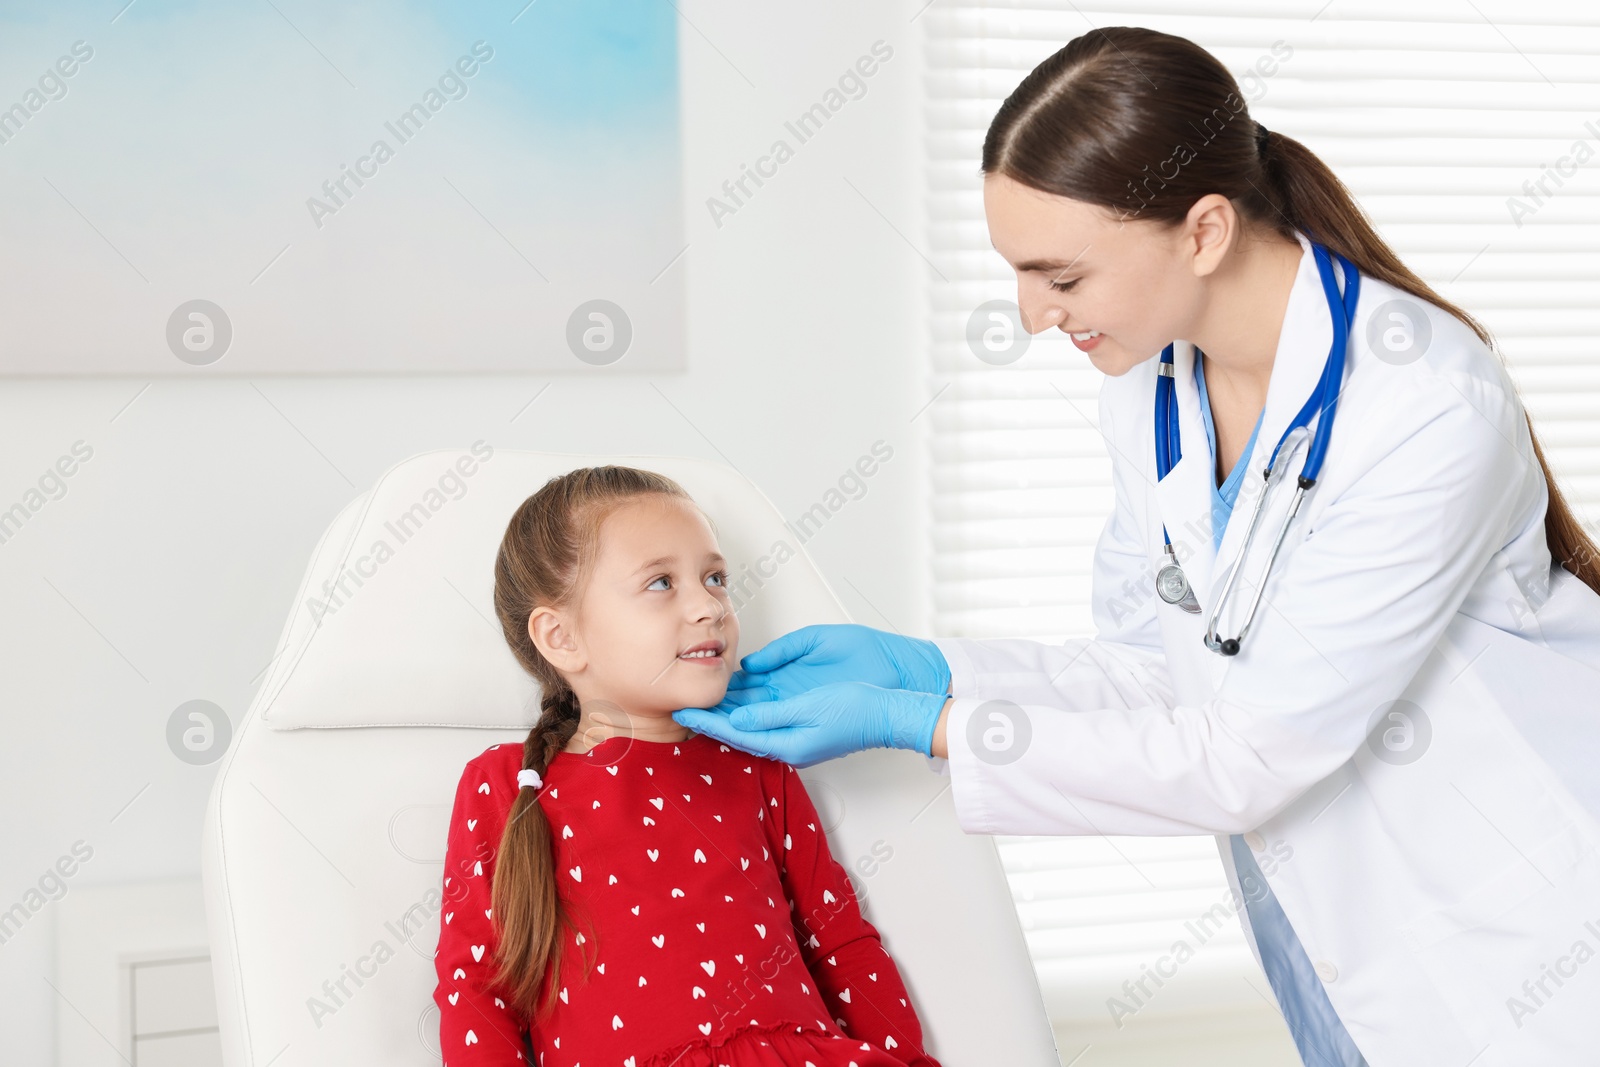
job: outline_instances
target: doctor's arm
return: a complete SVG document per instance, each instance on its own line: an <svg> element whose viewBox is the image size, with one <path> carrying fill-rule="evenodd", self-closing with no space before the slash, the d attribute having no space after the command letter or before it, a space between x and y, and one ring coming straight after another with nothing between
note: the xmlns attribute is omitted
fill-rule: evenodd
<svg viewBox="0 0 1600 1067"><path fill-rule="evenodd" d="M1319 513L1312 533L1278 560L1242 651L1229 665L1217 695L1199 705L1176 704L1155 690L1158 675L1133 662L1124 676L1115 669L1126 651L1092 640L1058 646L956 642L957 652L981 653L981 665L952 660L953 695L935 731L934 753L947 752L958 819L968 832L1016 834L1174 834L1242 832L1257 827L1348 760L1365 739L1376 712L1406 690L1494 554L1513 536L1512 520L1528 506L1527 487L1541 475L1531 453L1521 407L1507 388L1464 375L1445 376L1420 366L1396 381L1360 425L1340 428L1365 435L1346 462L1366 463L1364 473ZM974 742L996 710L989 700L1007 700L1000 722L1013 731L1014 749L999 757ZM1270 545L1260 535L1243 579L1254 582ZM1160 699L1136 700L1141 689Z"/></svg>

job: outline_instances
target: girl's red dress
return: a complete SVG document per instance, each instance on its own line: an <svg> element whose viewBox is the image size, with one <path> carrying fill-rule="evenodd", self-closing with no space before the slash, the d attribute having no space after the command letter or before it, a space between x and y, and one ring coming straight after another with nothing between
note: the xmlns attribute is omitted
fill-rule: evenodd
<svg viewBox="0 0 1600 1067"><path fill-rule="evenodd" d="M923 1049L921 1028L895 964L860 911L844 868L832 858L816 810L793 766L741 752L702 734L679 743L611 737L582 754L562 752L554 757L537 800L551 825L558 893L580 930L565 937L556 1009L545 1023L534 1028L492 981L491 881L504 823L517 791L522 745L496 744L468 763L458 785L449 829L437 967L441 1050L446 1067L526 1064L529 1051L539 1067L750 1067L779 1064L822 1067L940 1067Z"/></svg>

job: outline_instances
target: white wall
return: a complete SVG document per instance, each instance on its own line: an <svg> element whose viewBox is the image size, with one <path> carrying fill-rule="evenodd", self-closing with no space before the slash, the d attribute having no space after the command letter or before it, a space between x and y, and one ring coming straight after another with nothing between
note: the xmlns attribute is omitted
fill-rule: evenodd
<svg viewBox="0 0 1600 1067"><path fill-rule="evenodd" d="M499 448L692 455L726 460L747 475L792 519L811 507L878 438L895 454L806 546L859 622L925 634L922 419L911 420L935 392L924 371L918 151L916 5L861 5L829 0L790 10L701 0L681 4L688 292L688 373L636 376L621 364L551 377L470 376L149 380L0 380L0 509L15 503L81 438L94 454L0 551L0 716L0 809L6 830L0 861L0 911L12 907L81 839L93 853L65 882L66 888L198 875L198 830L212 770L180 762L167 747L166 721L178 704L201 697L242 718L268 660L313 544L338 509L402 456L486 439ZM8 1064L50 1064L55 1016L75 1014L52 989L55 904L47 903L0 947L0 989ZM785 133L783 124L813 104L880 38L894 55L736 214L713 226L704 201Z"/></svg>

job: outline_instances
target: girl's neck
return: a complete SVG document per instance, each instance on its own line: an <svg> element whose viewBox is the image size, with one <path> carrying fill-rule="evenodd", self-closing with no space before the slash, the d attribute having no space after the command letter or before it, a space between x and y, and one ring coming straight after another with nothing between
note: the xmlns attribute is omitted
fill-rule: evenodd
<svg viewBox="0 0 1600 1067"><path fill-rule="evenodd" d="M609 709L604 712L592 715L587 712L581 713L578 725L563 751L582 754L602 742L616 736L630 737L634 740L655 743L675 743L684 741L693 736L692 731L676 722L669 716L630 715Z"/></svg>

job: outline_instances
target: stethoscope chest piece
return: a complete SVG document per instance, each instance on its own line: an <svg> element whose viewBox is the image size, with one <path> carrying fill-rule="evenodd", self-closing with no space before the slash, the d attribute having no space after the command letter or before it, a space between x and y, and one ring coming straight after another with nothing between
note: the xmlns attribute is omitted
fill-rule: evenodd
<svg viewBox="0 0 1600 1067"><path fill-rule="evenodd" d="M1156 578L1156 586L1158 594L1165 603L1174 604L1191 613L1196 614L1200 613L1200 606L1182 569L1176 562L1172 561L1163 566L1158 572Z"/></svg>

